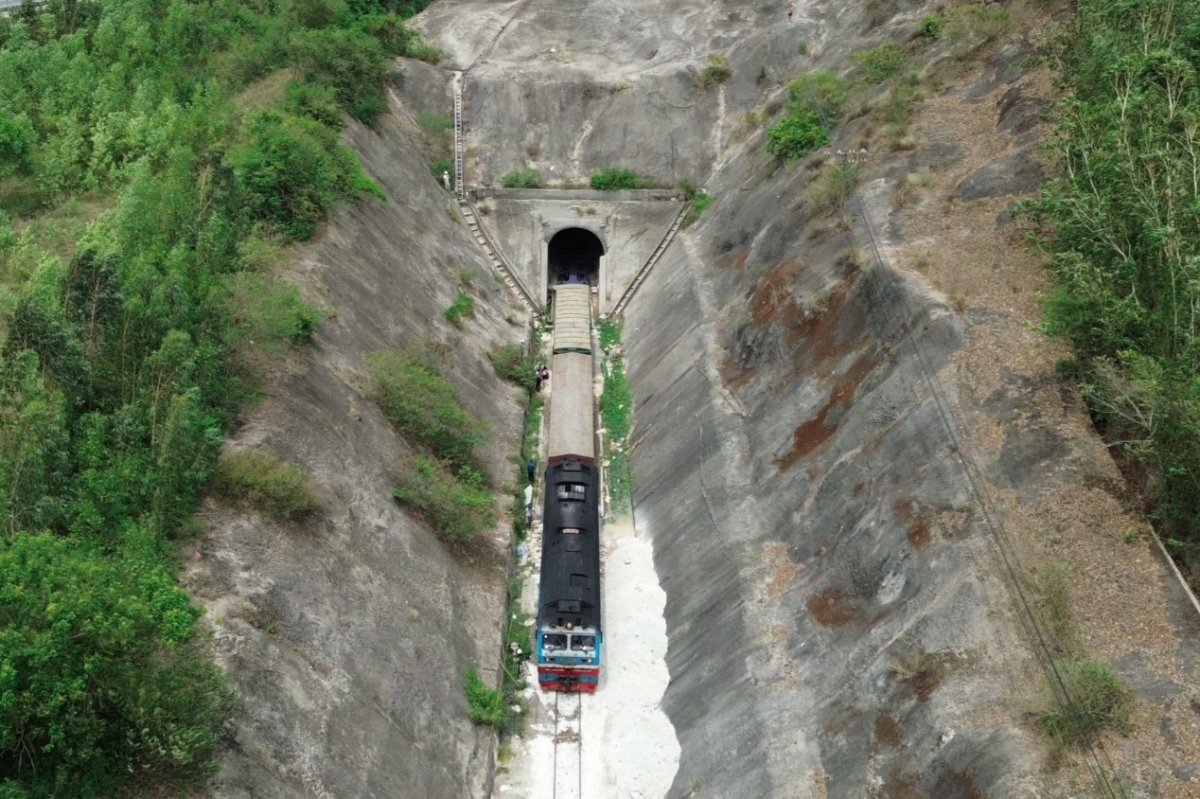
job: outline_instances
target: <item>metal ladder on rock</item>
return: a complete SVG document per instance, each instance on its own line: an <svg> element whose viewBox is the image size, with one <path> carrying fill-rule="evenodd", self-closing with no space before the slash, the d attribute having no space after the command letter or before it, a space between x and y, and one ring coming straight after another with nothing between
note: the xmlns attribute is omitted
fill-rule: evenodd
<svg viewBox="0 0 1200 799"><path fill-rule="evenodd" d="M535 316L540 314L539 304L531 293L525 286L491 240L465 190L463 167L463 134L462 111L463 107L462 94L463 72L456 72L453 83L454 105L454 138L455 192L464 220L475 239L487 255L493 267L501 276L502 281Z"/></svg>
<svg viewBox="0 0 1200 799"><path fill-rule="evenodd" d="M453 82L454 108L454 168L455 172L454 179L456 196L461 202L465 197L463 170L464 166L462 108L463 110L462 93L463 73L456 70Z"/></svg>
<svg viewBox="0 0 1200 799"><path fill-rule="evenodd" d="M623 312L640 286L671 243L674 237L680 228L691 203L684 203L665 235L657 247L639 270L625 291L609 313L610 316L618 316Z"/></svg>

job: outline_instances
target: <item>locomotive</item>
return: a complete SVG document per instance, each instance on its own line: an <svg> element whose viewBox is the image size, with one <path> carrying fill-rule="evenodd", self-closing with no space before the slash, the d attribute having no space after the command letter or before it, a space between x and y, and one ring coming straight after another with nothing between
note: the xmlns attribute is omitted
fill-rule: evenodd
<svg viewBox="0 0 1200 799"><path fill-rule="evenodd" d="M599 681L603 635L601 623L599 477L595 459L590 287L585 284L559 284L555 299L555 327L552 367L554 382L548 412L548 465L544 474L543 529L536 640L536 655L539 685L543 690L595 692Z"/></svg>

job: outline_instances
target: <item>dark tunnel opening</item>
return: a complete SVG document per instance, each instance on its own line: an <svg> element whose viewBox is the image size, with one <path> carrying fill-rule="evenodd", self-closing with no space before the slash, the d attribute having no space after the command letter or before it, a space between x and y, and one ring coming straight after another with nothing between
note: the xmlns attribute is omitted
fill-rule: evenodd
<svg viewBox="0 0 1200 799"><path fill-rule="evenodd" d="M567 228L554 235L549 244L548 257L549 280L552 284L569 283L586 283L593 286L598 284L600 258L604 253L603 245L595 234L581 228Z"/></svg>

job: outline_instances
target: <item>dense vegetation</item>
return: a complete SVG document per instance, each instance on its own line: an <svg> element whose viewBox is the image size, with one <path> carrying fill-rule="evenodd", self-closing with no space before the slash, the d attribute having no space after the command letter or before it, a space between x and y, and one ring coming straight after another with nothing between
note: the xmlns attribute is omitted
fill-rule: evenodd
<svg viewBox="0 0 1200 799"><path fill-rule="evenodd" d="M1044 238L1057 284L1046 305L1045 327L1072 340L1077 357L1064 367L1078 379L1100 428L1124 455L1154 503L1154 512L1170 546L1196 568L1200 543L1200 272L1200 5L1169 0L1079 0L1077 24L1055 53L1068 97L1060 104L1061 122L1057 145L1063 171L1027 209L1053 233Z"/></svg>
<svg viewBox="0 0 1200 799"><path fill-rule="evenodd" d="M503 188L514 188L519 189L524 188L531 189L542 188L546 184L540 171L534 168L523 168L525 169L515 170L505 174L501 180Z"/></svg>
<svg viewBox="0 0 1200 799"><path fill-rule="evenodd" d="M836 122L846 100L848 89L846 83L834 73L821 71L810 73L790 83L785 109L787 113L783 119L767 130L767 151L781 159L795 160L828 143L832 127Z"/></svg>
<svg viewBox="0 0 1200 799"><path fill-rule="evenodd" d="M608 167L592 174L588 180L593 189L605 191L652 188L655 184L654 179L642 177L632 170L618 167Z"/></svg>
<svg viewBox="0 0 1200 799"><path fill-rule="evenodd" d="M281 2L101 0L28 5L0 21L0 525L0 796L109 797L138 786L155 793L184 789L209 773L233 700L222 675L207 660L193 624L201 613L175 585L172 546L216 469L223 433L253 391L242 354L301 344L312 336L320 315L264 272L282 244L310 236L334 201L364 191L379 192L337 138L345 113L367 122L380 112L389 57L403 53L435 57L400 20L420 8L366 0L296 0Z"/></svg>
<svg viewBox="0 0 1200 799"><path fill-rule="evenodd" d="M491 432L487 422L474 416L461 405L456 387L439 372L439 354L430 349L414 348L402 352L380 351L368 356L367 363L374 379L373 397L391 423L419 453L411 467L398 477L398 484L393 493L397 500L411 507L427 519L440 539L451 543L469 543L496 523L496 502L481 466L475 456L475 449L489 440Z"/></svg>

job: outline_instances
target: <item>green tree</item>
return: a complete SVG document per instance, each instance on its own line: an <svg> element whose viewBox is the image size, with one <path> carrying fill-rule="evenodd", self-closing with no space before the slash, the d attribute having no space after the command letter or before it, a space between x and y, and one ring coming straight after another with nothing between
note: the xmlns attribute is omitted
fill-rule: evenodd
<svg viewBox="0 0 1200 799"><path fill-rule="evenodd" d="M26 796L81 797L111 794L126 775L154 772L185 782L205 776L234 701L219 672L190 646L195 621L201 613L174 584L171 573L152 557L109 558L51 535L18 534L0 548L0 776L0 790L24 789Z"/></svg>

